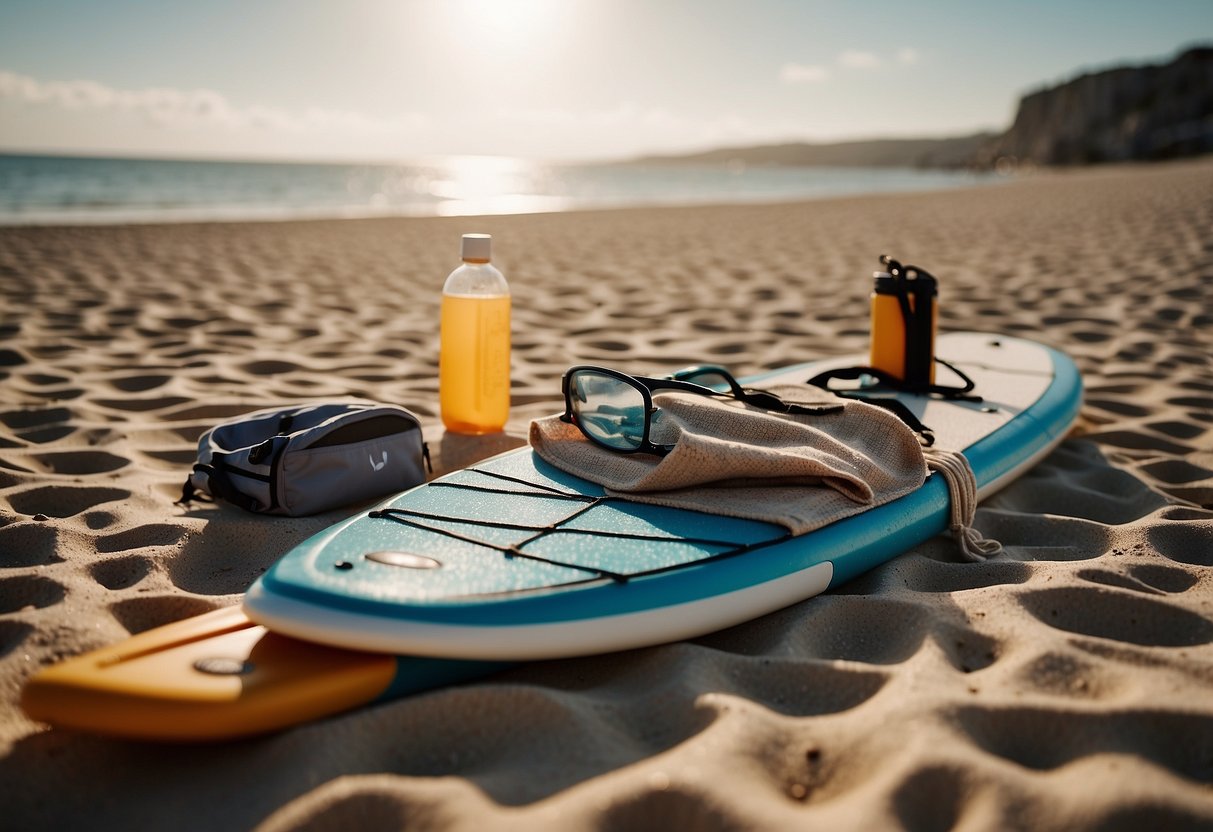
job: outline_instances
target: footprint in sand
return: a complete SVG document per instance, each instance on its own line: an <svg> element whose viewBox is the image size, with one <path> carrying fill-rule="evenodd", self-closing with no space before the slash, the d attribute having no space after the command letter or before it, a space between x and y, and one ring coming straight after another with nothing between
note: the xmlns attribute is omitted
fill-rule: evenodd
<svg viewBox="0 0 1213 832"><path fill-rule="evenodd" d="M1157 595L1184 592L1197 582L1196 577L1180 569L1163 566L1143 564L1126 569L1126 573L1102 569L1082 570L1075 574L1081 579L1108 586Z"/></svg>
<svg viewBox="0 0 1213 832"><path fill-rule="evenodd" d="M1147 542L1163 556L1177 562L1201 566L1213 566L1213 513L1176 507L1167 514L1168 519L1179 521L1175 524L1152 526L1147 531ZM1183 521L1197 521L1179 525Z"/></svg>
<svg viewBox="0 0 1213 832"><path fill-rule="evenodd" d="M113 387L121 392L132 393L145 392L160 387L169 382L172 376L160 374L135 374L137 375L126 376L110 379L108 383Z"/></svg>
<svg viewBox="0 0 1213 832"><path fill-rule="evenodd" d="M58 533L54 527L45 523L34 521L14 523L0 528L0 568L16 568L48 565L63 562L63 558L56 553Z"/></svg>
<svg viewBox="0 0 1213 832"><path fill-rule="evenodd" d="M1206 428L1198 424L1178 421L1160 421L1145 424L1147 428L1178 440L1190 440L1198 438L1206 432Z"/></svg>
<svg viewBox="0 0 1213 832"><path fill-rule="evenodd" d="M957 765L929 765L913 771L892 791L892 806L903 828L945 830L956 828L959 820L964 814L966 805L973 800L974 791L971 785L972 773Z"/></svg>
<svg viewBox="0 0 1213 832"><path fill-rule="evenodd" d="M90 572L95 580L105 588L111 590L125 589L137 584L145 578L151 571L151 562L148 558L138 555L115 558L97 563L90 568Z"/></svg>
<svg viewBox="0 0 1213 832"><path fill-rule="evenodd" d="M955 558L955 545L952 540L929 541L917 550L926 556L907 560L899 567L897 577L903 587L914 592L935 593L960 592L994 586L1022 584L1031 577L1031 568L1024 563L1009 561L988 562L980 569L973 569L971 564L934 559L932 549L938 552L940 558ZM847 586L839 588L838 592L847 593Z"/></svg>
<svg viewBox="0 0 1213 832"><path fill-rule="evenodd" d="M1186 570L1163 565L1147 564L1141 564L1129 567L1129 574L1135 579L1149 586L1166 593L1182 593L1193 587L1200 580L1197 576Z"/></svg>
<svg viewBox="0 0 1213 832"><path fill-rule="evenodd" d="M0 423L5 425L15 430L49 426L66 422L74 418L75 414L67 408L52 408L48 409L34 409L9 411L0 413Z"/></svg>
<svg viewBox="0 0 1213 832"><path fill-rule="evenodd" d="M42 465L44 470L49 473L68 475L88 475L114 472L130 464L130 459L101 451L68 451L62 452L34 454L33 458Z"/></svg>
<svg viewBox="0 0 1213 832"><path fill-rule="evenodd" d="M117 553L147 547L166 547L175 545L188 535L188 530L179 525L150 523L125 531L101 536L96 539L96 548L99 553Z"/></svg>
<svg viewBox="0 0 1213 832"><path fill-rule="evenodd" d="M53 401L69 401L77 399L84 395L87 391L82 388L57 388L53 389L27 391L33 396Z"/></svg>
<svg viewBox="0 0 1213 832"><path fill-rule="evenodd" d="M0 614L17 612L29 608L43 608L51 606L62 601L66 593L64 586L48 578L37 576L20 576L0 580Z"/></svg>
<svg viewBox="0 0 1213 832"><path fill-rule="evenodd" d="M259 376L276 375L294 372L302 368L298 365L291 362L275 360L260 360L249 362L242 365L242 369L253 375Z"/></svg>
<svg viewBox="0 0 1213 832"><path fill-rule="evenodd" d="M646 788L637 788L617 798L604 808L591 825L601 829L635 829L664 827L687 829L741 829L752 825L752 820L746 817L739 809L723 804L702 786L690 784L671 784L668 777L661 775Z"/></svg>
<svg viewBox="0 0 1213 832"><path fill-rule="evenodd" d="M1119 416L1142 417L1149 415L1151 411L1149 409L1133 403L1111 398L1088 397L1084 398L1084 404L1089 407L1105 411Z"/></svg>
<svg viewBox="0 0 1213 832"><path fill-rule="evenodd" d="M101 530L109 527L119 522L119 516L113 512L102 510L91 510L82 515L86 525L90 530Z"/></svg>
<svg viewBox="0 0 1213 832"><path fill-rule="evenodd" d="M71 381L71 377L67 376L54 375L45 373L26 373L21 377L27 382L32 385L39 386L49 386L62 385Z"/></svg>
<svg viewBox="0 0 1213 832"><path fill-rule="evenodd" d="M1023 593L1019 598L1021 605L1036 618L1051 627L1073 633L1145 646L1172 647L1196 646L1213 642L1213 621L1169 603L1116 590L1081 587L1067 587Z"/></svg>
<svg viewBox="0 0 1213 832"><path fill-rule="evenodd" d="M72 516L106 503L128 499L132 495L129 490L107 487L82 487L60 484L56 485L38 487L7 495L14 511L31 516L44 515L49 517L64 518Z"/></svg>
<svg viewBox="0 0 1213 832"><path fill-rule="evenodd" d="M66 423L75 418L75 414L67 408L50 408L7 411L0 414L0 423L12 429L18 438L28 443L43 444L59 440L75 432L76 428Z"/></svg>
<svg viewBox="0 0 1213 832"><path fill-rule="evenodd" d="M34 630L33 626L24 622L12 621L0 621L0 659L6 656L22 644Z"/></svg>
<svg viewBox="0 0 1213 832"><path fill-rule="evenodd" d="M22 441L38 444L48 444L70 436L76 432L76 428L66 425L61 425L20 432L16 434Z"/></svg>
<svg viewBox="0 0 1213 832"><path fill-rule="evenodd" d="M743 657L735 656L717 666L715 670L722 678L712 689L727 690L748 700L759 703L773 711L791 716L821 716L847 711L857 707L876 695L890 679L890 675L882 671L834 666L820 662L789 658Z"/></svg>
<svg viewBox="0 0 1213 832"><path fill-rule="evenodd" d="M1205 454L1202 459L1207 459L1209 467L1197 464L1191 459L1170 459L1144 465L1141 470L1165 483L1173 485L1181 485L1196 482L1207 479L1213 479L1213 454Z"/></svg>
<svg viewBox="0 0 1213 832"><path fill-rule="evenodd" d="M1206 783L1213 779L1213 759L1207 752L1213 741L1213 718L1197 714L1135 709L1091 713L1051 708L996 708L962 707L955 712L954 719L973 743L989 753L1036 771L1054 770L1083 758L1096 755L1125 754L1142 757L1183 777Z"/></svg>
<svg viewBox="0 0 1213 832"><path fill-rule="evenodd" d="M178 396L165 396L163 397L141 398L132 397L120 399L92 399L93 403L101 407L127 412L144 412L160 410L185 404L194 400Z"/></svg>
<svg viewBox="0 0 1213 832"><path fill-rule="evenodd" d="M1002 511L1002 495L996 495L997 507L979 512L978 526L983 534L1002 543L1009 556L1020 561L1074 561L1095 559L1107 552L1112 540L1112 531L1107 525L1083 519L1024 513L1018 502L1012 504L1013 511Z"/></svg>
<svg viewBox="0 0 1213 832"><path fill-rule="evenodd" d="M132 635L167 624L214 610L221 606L207 600L181 595L162 595L157 596L132 598L116 602L109 605L110 614Z"/></svg>
<svg viewBox="0 0 1213 832"><path fill-rule="evenodd" d="M798 605L747 624L699 638L695 642L719 650L747 655L778 655L787 653L816 660L845 660L877 665L897 664L913 656L929 633L930 625L926 609L912 602L868 596L821 595L805 605Z"/></svg>

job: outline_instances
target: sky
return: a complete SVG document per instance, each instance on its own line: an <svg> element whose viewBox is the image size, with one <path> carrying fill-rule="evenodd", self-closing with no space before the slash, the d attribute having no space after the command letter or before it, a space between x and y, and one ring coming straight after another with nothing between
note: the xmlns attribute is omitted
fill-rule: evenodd
<svg viewBox="0 0 1213 832"><path fill-rule="evenodd" d="M961 135L1009 126L1020 95L1094 69L1168 60L1188 45L1213 42L1213 0L1022 0L909 3L895 0L146 0L0 0L0 151L191 158L401 161L451 154L498 155L557 160L593 160L787 141L835 141L857 138Z"/></svg>

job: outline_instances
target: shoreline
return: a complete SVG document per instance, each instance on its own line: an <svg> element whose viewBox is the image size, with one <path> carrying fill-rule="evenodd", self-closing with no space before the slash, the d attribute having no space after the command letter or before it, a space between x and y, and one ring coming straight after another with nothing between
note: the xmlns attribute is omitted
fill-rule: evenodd
<svg viewBox="0 0 1213 832"><path fill-rule="evenodd" d="M940 168L892 167L796 167L754 166L736 169L723 165L552 164L502 158L489 165L455 157L448 164L384 166L298 164L287 178L264 174L274 164L207 162L197 163L216 166L216 175L202 186L190 177L189 163L164 160L64 158L68 162L98 167L71 174L71 186L92 193L90 205L53 204L68 184L61 169L25 173L27 189L39 194L44 203L34 210L11 210L0 203L0 227L306 221L387 218L520 215L657 207L666 208L787 203L863 194L932 192L999 184L994 173ZM156 169L184 165L184 170L152 170L140 176L105 169L109 166L139 166L145 163ZM116 186L117 180L140 179L137 186ZM285 201L284 191L296 191L293 201ZM247 176L237 177L240 167L250 168ZM290 171L292 163L277 165ZM44 161L54 157L29 157Z"/></svg>
<svg viewBox="0 0 1213 832"><path fill-rule="evenodd" d="M474 219L496 217L535 217L621 211L796 207L812 203L895 197L907 197L993 188L1016 187L1043 180L1061 180L1071 178L1117 176L1135 171L1146 172L1157 169L1213 166L1213 155L1185 159L1154 161L1134 161L1077 166L1030 167L1007 174L979 171L921 168L895 168L896 171L953 173L991 181L910 189L845 193L826 193L819 196L775 197L756 196L748 199L659 202L655 201L574 204L543 210L520 209L491 212L465 212L443 213L421 210L411 212L394 209L379 211L358 207L343 209L315 209L316 213L274 214L282 209L274 208L245 216L213 215L229 208L206 209L197 214L153 219L161 208L140 208L127 213L99 214L74 218L39 215L31 221L17 221L15 216L0 216L0 229L40 228L44 229L140 226L225 225L346 222L408 220ZM880 171L885 168L825 167L827 171L851 170Z"/></svg>

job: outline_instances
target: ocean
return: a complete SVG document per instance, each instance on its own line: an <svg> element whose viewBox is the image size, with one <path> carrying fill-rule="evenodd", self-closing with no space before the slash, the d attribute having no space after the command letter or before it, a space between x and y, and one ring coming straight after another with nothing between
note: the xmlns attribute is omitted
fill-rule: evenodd
<svg viewBox="0 0 1213 832"><path fill-rule="evenodd" d="M395 216L444 216L541 212L648 205L724 204L792 201L845 195L934 190L977 186L996 181L991 176L962 172L888 168L767 167L675 164L553 164L501 157L447 157L406 164L323 164L0 155L0 225L202 221Z"/></svg>

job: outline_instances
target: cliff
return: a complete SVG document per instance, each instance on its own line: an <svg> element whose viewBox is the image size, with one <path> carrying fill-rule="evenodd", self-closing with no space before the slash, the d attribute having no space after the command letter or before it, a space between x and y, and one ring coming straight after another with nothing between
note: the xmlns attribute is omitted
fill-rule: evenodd
<svg viewBox="0 0 1213 832"><path fill-rule="evenodd" d="M1081 164L1111 161L1164 159L1213 152L1213 46L1189 49L1167 64L1116 68L1083 75L1060 85L1034 92L1021 99L1014 122L1005 133L983 146L974 158L978 166L991 166L1002 160L1051 165Z"/></svg>
<svg viewBox="0 0 1213 832"><path fill-rule="evenodd" d="M624 164L739 164L763 166L838 166L948 168L987 168L1024 163L1047 165L1085 164L1108 161L1149 160L1213 153L1213 45L1187 49L1167 64L1115 68L1086 74L1059 85L1034 91L1021 99L1013 125L1002 134L982 133L962 137L881 139L824 144L794 143L718 149L689 155L643 157Z"/></svg>

